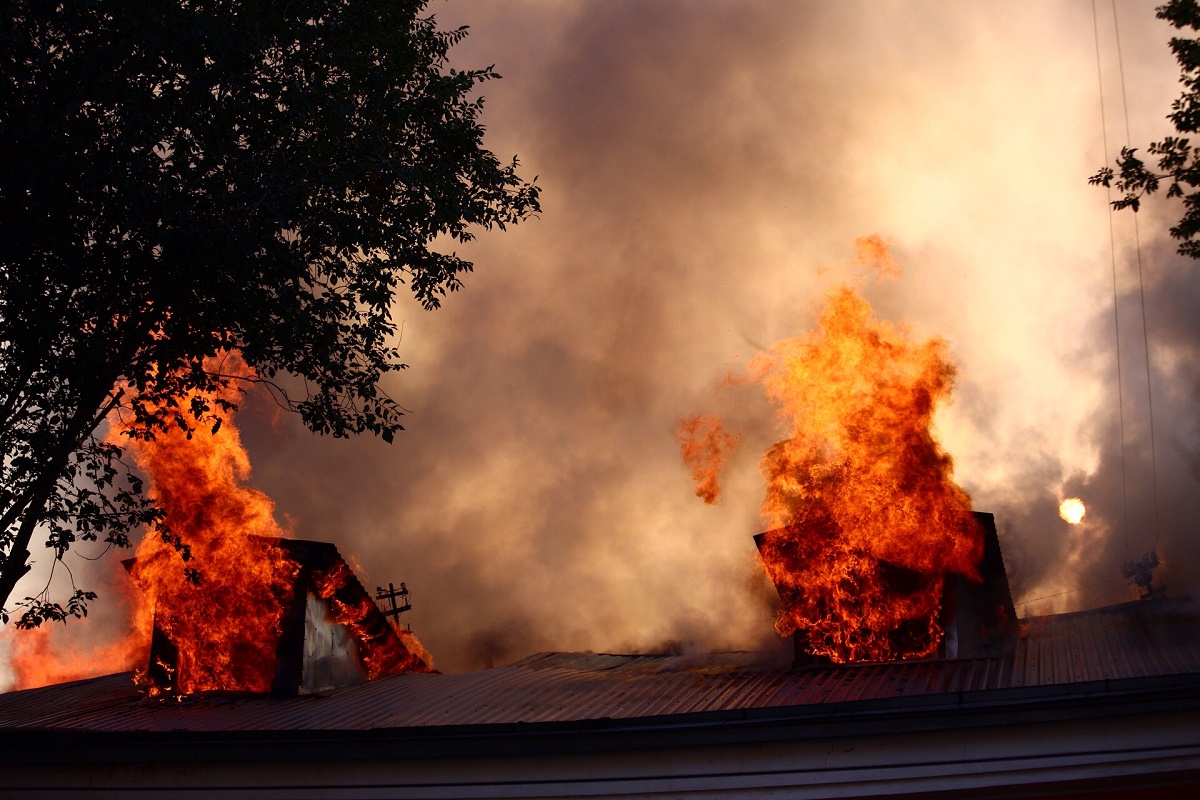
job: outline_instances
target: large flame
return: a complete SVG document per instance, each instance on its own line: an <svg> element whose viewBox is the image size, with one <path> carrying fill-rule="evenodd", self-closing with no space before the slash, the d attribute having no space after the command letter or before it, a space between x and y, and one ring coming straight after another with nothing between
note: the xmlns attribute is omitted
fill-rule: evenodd
<svg viewBox="0 0 1200 800"><path fill-rule="evenodd" d="M273 518L273 502L260 492L241 485L250 473L249 460L227 412L215 409L222 421L219 432L202 425L190 435L176 426L148 441L130 440L130 448L139 467L150 478L150 493L170 528L190 550L191 560L185 564L175 546L150 533L143 538L130 574L146 596L139 612L139 628L157 627L179 651L176 665L163 665L174 685L150 687L182 694L210 690L269 691L275 674L275 649L284 602L298 568L279 548L257 537L280 538L284 533ZM236 359L228 358L221 369L237 368ZM186 568L197 570L198 579L190 579ZM190 397L179 405L188 408Z"/></svg>
<svg viewBox="0 0 1200 800"><path fill-rule="evenodd" d="M760 461L767 489L760 513L769 530L760 540L761 561L782 596L775 627L782 636L799 632L806 651L838 662L894 660L928 655L937 650L942 634L939 616L945 579L953 572L977 580L983 540L973 516L969 496L951 480L952 462L932 434L933 412L949 396L955 372L943 340L914 341L906 328L874 319L869 303L847 285L829 294L816 331L776 344L749 362L749 378L763 387L787 436L770 447ZM876 236L860 247L859 262L870 260L883 273L894 264Z"/></svg>
<svg viewBox="0 0 1200 800"><path fill-rule="evenodd" d="M942 635L938 618L945 576L950 572L976 577L983 547L967 494L951 480L952 462L933 437L931 429L936 404L948 396L955 372L941 339L913 343L905 330L874 319L869 304L850 287L831 292L817 332L779 343L750 362L751 375L762 384L791 434L768 449L760 464L768 486L761 513L772 532L763 539L762 555L767 571L784 596L776 627L781 634L804 631L809 652L841 662L919 657L935 651Z"/></svg>
<svg viewBox="0 0 1200 800"><path fill-rule="evenodd" d="M144 594L137 625L144 633L154 627L178 654L173 664L154 664L141 678L152 693L184 694L213 690L265 692L271 690L276 670L276 650L286 604L294 599L299 565L274 541L286 536L273 517L273 502L264 494L241 484L249 475L249 461L229 413L215 410L221 421L218 432L201 425L191 435L175 427L149 441L129 442L137 463L150 479L150 494L165 514L166 524L190 551L191 559L184 563L176 546L153 534L145 535L130 572ZM368 661L369 675L428 669L433 662L410 633ZM337 602L337 592L352 576L325 576L321 598L331 599L334 619L356 631L367 610ZM225 373L246 368L232 354L219 366ZM377 640L385 640L380 631L374 631ZM188 408L189 397L179 405Z"/></svg>

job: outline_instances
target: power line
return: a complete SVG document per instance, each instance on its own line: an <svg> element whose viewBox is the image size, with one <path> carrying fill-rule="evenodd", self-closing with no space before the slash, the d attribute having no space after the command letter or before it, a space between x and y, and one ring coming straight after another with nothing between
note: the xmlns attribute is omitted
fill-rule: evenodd
<svg viewBox="0 0 1200 800"><path fill-rule="evenodd" d="M1158 544L1160 528L1159 523L1159 507L1157 491L1156 458L1150 351L1143 274L1143 264L1140 243L1140 230L1136 213L1134 219L1135 248L1137 259L1139 294L1142 318L1143 337L1146 365L1146 385L1148 401L1149 429L1151 449L1151 468L1155 548ZM1126 147L1132 140L1130 129L1123 61L1121 48L1116 0L1112 0L1112 7L1121 89L1121 93L1126 135Z"/></svg>
<svg viewBox="0 0 1200 800"><path fill-rule="evenodd" d="M1057 593L1038 597L1016 602L1014 605L1020 606L1039 601L1072 594L1096 588L1109 587L1124 583L1124 581L1107 581Z"/></svg>
<svg viewBox="0 0 1200 800"><path fill-rule="evenodd" d="M1113 288L1113 309L1119 417L1120 443L1119 451L1121 468L1123 524L1125 559L1129 559L1129 529L1123 400L1123 382L1122 377L1118 296L1117 268L1115 250L1115 238L1111 197L1111 187L1106 186L1109 231L1110 237L1110 254ZM1092 0L1092 10L1100 107L1103 149L1106 162L1109 154L1101 61L1096 2Z"/></svg>
<svg viewBox="0 0 1200 800"><path fill-rule="evenodd" d="M1186 570L1176 567L1164 561L1159 560L1159 563L1167 567L1176 571L1195 578L1200 578L1200 574L1199 574Z"/></svg>

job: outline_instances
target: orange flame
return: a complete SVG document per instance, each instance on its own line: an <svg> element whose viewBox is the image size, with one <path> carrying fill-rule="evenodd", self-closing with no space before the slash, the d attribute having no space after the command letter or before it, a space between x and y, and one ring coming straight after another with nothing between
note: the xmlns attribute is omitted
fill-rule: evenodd
<svg viewBox="0 0 1200 800"><path fill-rule="evenodd" d="M128 440L137 465L150 477L150 493L171 528L191 550L192 562L183 562L175 548L154 534L145 535L130 573L144 594L137 621L144 631L156 626L179 651L172 685L150 688L182 694L211 690L270 691L275 669L275 644L279 634L283 600L289 591L298 568L281 550L251 536L281 537L283 533L273 518L273 502L262 493L239 484L249 476L249 460L227 413L215 408L223 423L217 434L202 425L189 437L183 429L173 427L150 441ZM238 358L228 357L220 368L248 373ZM193 565L200 574L199 584L188 580L184 567ZM190 397L179 405L187 408Z"/></svg>
<svg viewBox="0 0 1200 800"><path fill-rule="evenodd" d="M675 432L676 439L680 444L684 462L692 471L692 478L696 486L696 494L709 504L714 504L720 496L719 475L730 455L739 444L740 438L726 431L720 419L714 415L694 415L680 421Z"/></svg>
<svg viewBox="0 0 1200 800"><path fill-rule="evenodd" d="M900 267L895 261L886 242L878 235L873 235L854 239L855 262L859 265L875 270L878 280L888 277L899 277L901 273Z"/></svg>
<svg viewBox="0 0 1200 800"><path fill-rule="evenodd" d="M4 635L10 646L9 664L13 674L13 689L25 689L77 680L128 669L144 651L145 643L132 636L113 642L91 646L84 650L60 642L52 629L45 625L34 629L17 631Z"/></svg>
<svg viewBox="0 0 1200 800"><path fill-rule="evenodd" d="M150 493L171 529L191 551L191 560L184 563L175 547L150 533L144 538L131 568L132 577L145 594L137 619L140 630L160 635L174 663L153 664L139 679L153 695L217 690L267 692L273 688L283 616L289 603L295 603L300 566L275 541L285 535L273 517L274 504L265 494L240 484L250 472L248 457L228 413L215 409L222 422L216 434L203 425L190 435L175 427L149 441L130 440L129 445L137 463L150 479ZM411 657L405 661L394 651L372 655L379 665L367 664L371 677L433 663L410 633ZM349 609L336 590L348 581L330 579L331 590L321 598L331 599L337 621L348 625L357 635L365 611ZM225 373L235 370L250 374L238 357L229 354L220 366ZM200 575L199 583L189 580L184 568L193 565ZM189 397L179 405L189 407ZM372 643L360 642L369 651Z"/></svg>
<svg viewBox="0 0 1200 800"><path fill-rule="evenodd" d="M313 580L317 597L328 602L335 621L348 627L359 644L359 652L370 679L385 675L403 672L426 672L432 670L433 660L429 653L410 631L389 625L345 563L339 562L331 568L314 575Z"/></svg>
<svg viewBox="0 0 1200 800"><path fill-rule="evenodd" d="M925 656L935 652L943 636L939 617L945 580L952 572L977 580L984 545L967 494L952 481L952 462L932 434L933 413L949 396L956 372L941 338L914 342L906 328L874 319L869 303L848 286L830 292L816 331L778 343L750 361L747 378L762 385L788 435L767 449L760 464L767 486L760 513L769 529L759 540L760 559L782 597L775 627L781 636L797 633L807 652L839 662L892 660ZM680 425L707 459L688 460L701 497L713 490L726 450L701 445L723 433L719 419L701 423L687 419ZM900 273L880 236L855 241L857 264L874 268L881 276Z"/></svg>
<svg viewBox="0 0 1200 800"><path fill-rule="evenodd" d="M832 291L816 332L779 343L750 362L750 371L776 405L778 416L792 434L769 448L760 464L768 485L761 513L771 528L761 550L766 569L784 600L775 626L781 635L804 631L809 652L840 662L920 657L935 652L942 636L938 616L945 577L954 572L977 579L983 540L973 519L969 496L951 480L952 461L932 436L932 420L937 404L949 396L955 372L940 338L914 344L905 330L873 319L869 304L850 287Z"/></svg>

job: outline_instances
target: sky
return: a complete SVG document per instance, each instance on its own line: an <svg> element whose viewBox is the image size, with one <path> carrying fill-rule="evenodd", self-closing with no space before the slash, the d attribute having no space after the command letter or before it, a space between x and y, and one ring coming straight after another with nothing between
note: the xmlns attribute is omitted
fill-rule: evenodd
<svg viewBox="0 0 1200 800"><path fill-rule="evenodd" d="M1170 132L1165 116L1179 90L1167 24L1154 18L1156 1L1116 3L1096 2L858 2L543 0L434 0L429 7L444 27L470 25L470 34L452 53L453 67L495 66L504 79L484 85L487 144L503 161L515 154L544 191L541 217L456 249L476 264L463 289L431 313L405 297L395 307L407 369L384 384L409 413L396 443L321 438L252 399L237 419L253 465L252 484L274 498L277 516L300 538L329 540L356 559L367 587L405 581L414 607L404 616L445 672L502 664L546 650L757 649L769 658L782 647L772 628L774 593L755 563L752 535L761 529L759 455L780 435L766 401L749 389L716 397L719 380L773 342L811 330L824 293L852 276L853 239L875 233L889 242L903 278L860 284L878 316L945 339L959 371L953 400L937 417L937 432L977 510L994 512L1019 614L1083 609L1135 598L1119 566L1153 548L1166 564L1157 573L1174 593L1191 593L1200 572L1200 272L1165 235L1178 207L1156 198L1137 216L1108 214L1105 192L1086 180L1128 141L1139 147ZM672 432L680 418L719 404L746 434L714 507L698 500ZM88 641L121 624L118 559L78 565L102 591L95 613L66 634ZM1079 496L1089 509L1083 525L1071 527L1056 512L1067 496Z"/></svg>

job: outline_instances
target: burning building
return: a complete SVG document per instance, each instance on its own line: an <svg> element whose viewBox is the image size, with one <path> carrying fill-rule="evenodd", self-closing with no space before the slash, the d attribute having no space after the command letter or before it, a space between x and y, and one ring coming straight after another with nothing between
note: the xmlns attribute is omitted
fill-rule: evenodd
<svg viewBox="0 0 1200 800"><path fill-rule="evenodd" d="M270 634L235 632L198 659L183 650L210 637L195 633L175 550L157 543L138 556L133 578L155 589L148 692L124 673L0 695L0 796L71 798L107 793L127 797L670 797L1113 798L1145 792L1164 799L1200 796L1200 605L1161 598L1069 614L1016 619L995 524L950 480L951 460L931 435L932 415L954 378L943 342L911 342L902 329L873 320L864 299L845 288L832 294L819 331L778 345L749 366L779 407L788 432L760 461L768 482L758 557L780 594L775 628L794 642L794 657L773 662L760 653L660 654L540 653L503 667L462 674L432 673L416 644L394 630L405 656L398 657L360 585L331 546L270 536L245 537L246 521L269 518L253 497L228 492L219 479L156 482L162 502L187 529L219 532L196 540L195 554L204 559L234 542L267 569L256 590ZM720 466L740 439L712 415L680 425L683 453L704 500L717 501ZM310 629L330 630L326 609L364 659L358 668L345 667L344 646L308 647ZM324 680L301 654L310 650L352 680ZM241 579L211 595L253 605ZM255 676L231 696L222 674ZM155 561L170 568L147 581Z"/></svg>
<svg viewBox="0 0 1200 800"><path fill-rule="evenodd" d="M544 652L507 666L469 673L402 672L323 691L239 694L199 692L176 699L148 698L126 673L0 695L0 797L66 798L118 792L122 797L661 797L929 797L1116 798L1143 791L1160 798L1191 798L1200 793L1200 608L1192 601L1159 599L1061 615L1013 620L998 548L985 515L983 580L946 584L941 619L946 635L937 651L921 658L875 662L766 664L761 654L643 655ZM293 542L314 578L297 581L308 599L336 553L327 545ZM331 595L351 601L362 587Z"/></svg>

